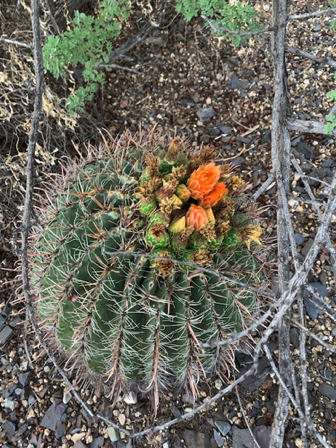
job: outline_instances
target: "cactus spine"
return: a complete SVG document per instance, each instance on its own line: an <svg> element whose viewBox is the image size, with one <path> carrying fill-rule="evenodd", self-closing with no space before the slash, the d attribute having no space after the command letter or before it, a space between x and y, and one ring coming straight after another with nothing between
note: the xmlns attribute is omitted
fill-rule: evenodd
<svg viewBox="0 0 336 448"><path fill-rule="evenodd" d="M54 334L59 346L69 355L68 365L79 363L90 373L97 373L114 388L119 382L130 386L136 382L147 389L158 391L167 384L180 383L193 390L198 378L226 364L227 350L201 349L201 344L210 340L225 339L227 335L245 328L245 320L258 304L255 294L222 280L208 269L215 269L232 279L255 283L260 282L259 267L249 247L252 242L259 244L260 229L248 214L237 210L237 200L243 193L244 183L230 173L230 166L214 164L214 153L206 147L198 155L188 154L179 139L174 139L167 151L163 146L116 145L106 154L100 155L73 171L45 211L43 219L45 226L35 237L32 276L36 293L36 310L42 328ZM208 268L203 271L182 262ZM156 260L146 254L161 257Z"/></svg>

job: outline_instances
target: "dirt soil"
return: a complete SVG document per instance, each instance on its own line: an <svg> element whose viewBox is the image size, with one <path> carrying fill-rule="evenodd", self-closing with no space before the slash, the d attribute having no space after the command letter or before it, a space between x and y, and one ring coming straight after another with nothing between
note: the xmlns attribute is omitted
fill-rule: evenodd
<svg viewBox="0 0 336 448"><path fill-rule="evenodd" d="M77 154L71 142L85 153L85 144L99 142L99 130L107 129L114 137L126 130L148 132L155 126L156 132L171 136L184 135L195 148L205 144L215 147L223 158L235 165L238 173L251 183L251 195L266 180L272 169L270 136L273 89L273 76L269 36L263 35L257 39L249 39L236 49L227 39L212 36L200 18L187 23L177 14L127 55L135 60L127 66L139 69L139 74L112 70L106 71L106 81L92 103L87 105L85 117L67 117L63 105L68 86L65 82L57 82L47 75L45 81L51 93L45 106L36 158L36 187L42 188L50 173L60 172L59 163ZM30 367L26 357L23 334L25 309L18 299L20 280L15 278L19 260L15 231L19 228L24 204L27 137L33 102L33 69L30 51L0 42L0 116L3 122L0 133L0 353L1 382L0 387L0 445L6 447L128 447L126 437L98 419L91 419L75 400L46 357L41 354L34 333L28 327L28 346L35 367ZM246 425L246 419L261 447L267 447L276 404L278 384L265 357L261 358L258 377L248 378L238 389L240 402L234 392L190 420L133 442L136 447L203 448L252 446L252 440ZM174 390L163 396L157 418L153 422L151 403L138 397L136 404L128 404L122 396L113 410L94 388L83 396L93 411L130 430L138 430L168 421L191 410L217 393L224 385L215 378L202 386L198 403ZM336 446L336 366L334 354L313 339L307 338L308 394L313 422L330 446ZM303 119L321 121L331 109L325 94L334 87L331 67L289 54L287 63L290 103L293 116ZM326 187L335 169L335 141L331 136L291 133L293 153L305 174L316 178L308 180L317 200L323 205L327 199ZM288 24L288 45L321 56L335 56L334 36L329 17L322 17ZM290 205L300 262L304 259L314 237L318 222L301 179L294 172L291 180ZM0 14L1 32L5 37L30 42L29 15L23 8L16 10L16 0L7 0ZM327 249L323 249L308 280L331 306L335 306L335 288ZM306 297L306 327L330 344L335 345L336 327L333 319ZM263 219L264 245L276 244L276 203L275 188L272 184L257 202L264 207ZM300 428L294 408L289 408L290 417L285 440L285 447L301 447ZM309 10L299 0L291 2L290 13L302 13L328 6L327 1L309 2ZM271 11L270 1L256 1L255 5L264 24L269 23ZM297 365L300 352L298 329L291 329L292 358ZM242 373L252 358L238 352L236 376ZM278 350L276 333L268 345L276 362ZM139 26L135 16L130 24L134 34ZM335 245L336 230L333 226L330 237ZM131 30L127 29L119 39L122 43ZM312 437L309 447L320 446ZM294 304L292 317L297 319L297 309ZM276 266L274 266L274 287L276 287Z"/></svg>

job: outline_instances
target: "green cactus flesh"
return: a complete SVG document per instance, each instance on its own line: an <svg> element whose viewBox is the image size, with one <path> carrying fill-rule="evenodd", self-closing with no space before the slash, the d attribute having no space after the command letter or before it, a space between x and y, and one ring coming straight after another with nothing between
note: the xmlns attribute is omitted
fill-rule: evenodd
<svg viewBox="0 0 336 448"><path fill-rule="evenodd" d="M184 383L191 371L210 371L220 360L223 350L201 349L201 344L211 340L224 339L228 334L244 329L246 312L254 310L257 303L255 294L222 279L217 275L176 264L172 272L164 278L149 257L133 255L148 252L148 232L155 223L168 225L159 213L152 215L144 229L137 211L136 187L140 182L142 172L141 165L134 162L138 156L135 151L134 157L117 165L115 161L104 159L86 165L72 176L45 215L45 227L36 243L33 276L35 287L39 296L36 305L38 316L45 326L54 328L58 342L71 357L84 361L89 370L125 380L141 378L150 386L155 375L164 382L169 377ZM258 266L252 254L243 248L217 252L213 267L229 278L246 281L259 281ZM153 248L152 253L188 261L193 251L188 251L183 255L164 250L170 240L166 232L163 243ZM224 238L226 247L236 245L237 239L233 232ZM124 251L122 255L112 255L116 251Z"/></svg>

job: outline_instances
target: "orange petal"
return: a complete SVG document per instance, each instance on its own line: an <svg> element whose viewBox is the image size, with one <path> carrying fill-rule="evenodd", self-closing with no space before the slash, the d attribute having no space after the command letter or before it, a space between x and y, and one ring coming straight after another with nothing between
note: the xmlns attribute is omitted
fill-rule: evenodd
<svg viewBox="0 0 336 448"><path fill-rule="evenodd" d="M214 162L202 165L190 175L190 177L187 183L187 186L191 192L191 196L195 199L201 199L212 190L218 181L220 177L220 166L215 166Z"/></svg>
<svg viewBox="0 0 336 448"><path fill-rule="evenodd" d="M205 208L212 207L218 204L218 203L228 192L228 190L224 182L223 182L216 184L212 190L206 195L202 198L200 205Z"/></svg>

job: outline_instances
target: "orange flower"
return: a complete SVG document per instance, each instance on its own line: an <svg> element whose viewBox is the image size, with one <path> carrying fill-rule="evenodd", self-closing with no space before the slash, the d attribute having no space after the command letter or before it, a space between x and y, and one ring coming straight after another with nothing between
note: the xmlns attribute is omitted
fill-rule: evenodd
<svg viewBox="0 0 336 448"><path fill-rule="evenodd" d="M202 165L190 175L190 177L187 183L187 186L191 192L191 196L195 199L201 199L212 190L218 181L220 177L220 166L215 166L214 162Z"/></svg>
<svg viewBox="0 0 336 448"><path fill-rule="evenodd" d="M208 224L208 218L206 213L204 209L201 207L194 204L191 204L191 205L186 215L186 227L191 227L195 230L199 230L204 227Z"/></svg>
<svg viewBox="0 0 336 448"><path fill-rule="evenodd" d="M228 192L228 190L224 182L223 182L216 184L212 190L206 195L201 199L201 201L200 205L205 208L212 207L213 207L218 204L218 203Z"/></svg>

